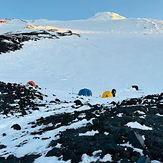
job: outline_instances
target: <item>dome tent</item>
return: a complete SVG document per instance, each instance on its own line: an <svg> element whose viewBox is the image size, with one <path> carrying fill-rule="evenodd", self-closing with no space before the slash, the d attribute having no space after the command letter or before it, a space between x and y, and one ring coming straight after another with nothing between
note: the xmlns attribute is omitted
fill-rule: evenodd
<svg viewBox="0 0 163 163"><path fill-rule="evenodd" d="M108 91L105 91L104 93L103 91L102 98L109 98L113 97L113 96L112 92Z"/></svg>
<svg viewBox="0 0 163 163"><path fill-rule="evenodd" d="M81 89L78 94L80 96L92 96L92 91L90 89L84 88L85 89Z"/></svg>
<svg viewBox="0 0 163 163"><path fill-rule="evenodd" d="M36 83L33 81L28 81L27 84L33 87L36 87Z"/></svg>

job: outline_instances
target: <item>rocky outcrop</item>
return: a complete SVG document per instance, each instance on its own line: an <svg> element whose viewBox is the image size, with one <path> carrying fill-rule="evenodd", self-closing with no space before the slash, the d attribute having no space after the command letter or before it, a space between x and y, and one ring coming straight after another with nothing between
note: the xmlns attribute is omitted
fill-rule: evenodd
<svg viewBox="0 0 163 163"><path fill-rule="evenodd" d="M30 40L34 41L38 41L38 40L47 38L48 39L58 39L63 36L70 36L75 35L79 37L80 37L80 35L76 33L73 33L71 30L63 32L56 32L51 33L47 31L43 30L39 30L41 31L36 31L20 33L8 33L1 35L0 36L0 54L18 50L22 48L24 42L26 41L30 41Z"/></svg>
<svg viewBox="0 0 163 163"><path fill-rule="evenodd" d="M43 107L44 112L43 116L38 117L34 120L28 123L32 130L26 129L21 124L15 123L11 128L17 132L24 133L28 132L20 137L24 137L24 141L17 145L17 148L29 143L29 140L27 136L33 137L32 141L36 141L49 142L45 147L45 157L55 156L59 160L65 160L63 161L71 160L72 163L77 163L83 160L85 157L94 158L95 162L104 162L109 155L107 162L142 162L142 160L149 162L152 160L157 160L163 163L163 153L162 149L163 143L163 93L159 94L144 96L146 97L128 99L118 103L113 102L109 105L92 104L78 96L72 101L63 101L53 96L55 98L48 102L44 100L45 96L36 89L18 84L5 83L1 82L0 85L0 102L1 108L0 113L7 117L11 117L17 115L21 117L30 114L35 111ZM24 157L18 158L12 154L14 153L9 152L6 157L0 154L0 162L5 163L9 161L17 163L18 162L24 163L23 160L27 160L30 163L34 162L35 159L40 157L42 153L36 153L25 155ZM1 141L0 150L5 150L5 155L9 147ZM1 135L4 140L8 133L6 132ZM49 132L51 135L47 136Z"/></svg>
<svg viewBox="0 0 163 163"><path fill-rule="evenodd" d="M59 157L63 156L63 160L68 160L72 159L72 162L80 162L83 155L86 154L90 156L93 156L98 158L98 162L102 162L102 158L109 153L111 156L113 161L116 162L120 161L123 162L135 162L139 160L142 155L146 156L148 159L155 160L163 161L163 154L162 150L163 142L163 105L163 94L158 95L153 95L144 97L137 99L130 99L122 101L120 104L117 104L113 107L109 107L93 105L90 110L84 111L82 112L87 120L93 119L92 123L90 123L83 127L76 129L67 129L66 131L59 133L60 137L57 141L53 141L48 145L53 148L47 153L47 157L51 156L55 156ZM80 113L76 112L72 115L60 115L60 117L67 120L63 122L67 124L76 119L81 120L79 116ZM136 123L141 125L143 127L130 126L129 123ZM95 156L92 153L96 151L101 151ZM61 144L60 148L55 147L57 144ZM46 119L42 119L42 123L46 123ZM53 124L56 119L60 118L58 117L53 119ZM144 126L148 126L147 128L143 128ZM91 135L91 132L96 134Z"/></svg>
<svg viewBox="0 0 163 163"><path fill-rule="evenodd" d="M0 114L3 114L7 116L9 115L13 115L17 113L21 115L25 115L29 112L33 110L38 110L40 105L43 105L42 102L44 95L37 90L32 87L14 83L8 83L0 82Z"/></svg>

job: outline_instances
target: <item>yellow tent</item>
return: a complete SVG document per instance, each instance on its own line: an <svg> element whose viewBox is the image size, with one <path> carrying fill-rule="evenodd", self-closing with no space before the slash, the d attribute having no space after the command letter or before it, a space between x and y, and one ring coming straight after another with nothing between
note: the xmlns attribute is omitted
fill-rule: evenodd
<svg viewBox="0 0 163 163"><path fill-rule="evenodd" d="M104 93L103 91L102 98L109 98L113 97L113 94L109 91L105 91Z"/></svg>

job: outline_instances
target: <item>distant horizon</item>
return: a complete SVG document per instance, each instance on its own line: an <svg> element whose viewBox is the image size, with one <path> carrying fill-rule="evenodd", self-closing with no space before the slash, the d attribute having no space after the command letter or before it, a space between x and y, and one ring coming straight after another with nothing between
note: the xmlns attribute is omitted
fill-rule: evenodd
<svg viewBox="0 0 163 163"><path fill-rule="evenodd" d="M4 17L5 18L1 17L0 16L0 20L3 19L1 20L6 19L6 20L9 19L13 19L28 20L56 20L60 21L58 20L65 21L77 20L81 20L88 19L93 17L98 13L105 13L109 12L119 14L119 15L124 17L126 18L133 19L140 18L144 19L142 18L152 19L159 20L163 20L163 19L159 19L150 17L129 17L125 15L123 15L120 13L113 11L103 11L99 12L93 13L95 14L88 17L80 18L76 19L78 18L74 19L52 19L54 18L49 19L44 17L42 18L36 18L32 19L31 17L31 19L27 18L23 18L11 17L10 18Z"/></svg>
<svg viewBox="0 0 163 163"><path fill-rule="evenodd" d="M103 1L95 0L77 0L79 1L73 0L46 0L46 2L37 0L30 0L26 1L18 0L10 1L12 0L6 0L4 1L0 0L1 2L0 19L12 19L10 18L21 19L32 20L37 19L60 20L73 20L86 19L91 17L95 15L96 13L101 12L114 12L128 18L150 18L154 19L163 20L163 1L161 0L131 0L101 0Z"/></svg>

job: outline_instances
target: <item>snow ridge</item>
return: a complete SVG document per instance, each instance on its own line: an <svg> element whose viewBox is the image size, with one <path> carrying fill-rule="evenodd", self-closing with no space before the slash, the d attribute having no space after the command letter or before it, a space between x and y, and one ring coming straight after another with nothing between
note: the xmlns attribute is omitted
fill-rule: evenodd
<svg viewBox="0 0 163 163"><path fill-rule="evenodd" d="M118 14L114 12L98 12L100 13L96 13L95 16L94 16L90 19L103 20L116 20L127 19L125 17Z"/></svg>

